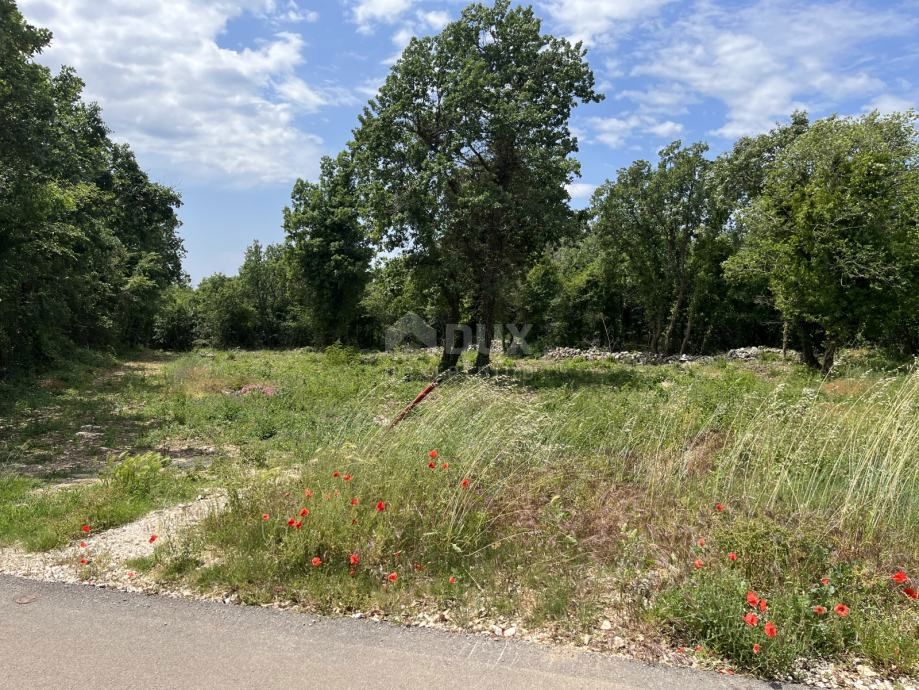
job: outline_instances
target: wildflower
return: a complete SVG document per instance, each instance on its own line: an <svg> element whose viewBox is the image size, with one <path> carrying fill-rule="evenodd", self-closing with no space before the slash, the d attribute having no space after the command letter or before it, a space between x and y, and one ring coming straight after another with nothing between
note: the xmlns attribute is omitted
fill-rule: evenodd
<svg viewBox="0 0 919 690"><path fill-rule="evenodd" d="M911 587L903 588L903 594L912 599L919 599L919 590Z"/></svg>
<svg viewBox="0 0 919 690"><path fill-rule="evenodd" d="M349 564L353 566L355 566L359 565L360 561L360 559L359 555L355 553L351 553L349 557Z"/></svg>
<svg viewBox="0 0 919 690"><path fill-rule="evenodd" d="M81 541L79 545L82 548L87 548L88 545L87 544L85 541Z"/></svg>
<svg viewBox="0 0 919 690"><path fill-rule="evenodd" d="M135 573L132 571L131 571L127 573L128 578L133 578L135 577Z"/></svg>
<svg viewBox="0 0 919 690"><path fill-rule="evenodd" d="M761 646L759 643L755 643L752 648L753 654L759 654L761 650Z"/></svg>
<svg viewBox="0 0 919 690"><path fill-rule="evenodd" d="M705 541L704 537L700 537L697 542L699 547L704 547L706 542Z"/></svg>
<svg viewBox="0 0 919 690"><path fill-rule="evenodd" d="M767 609L767 600L765 599L760 599L759 604L759 610L764 613Z"/></svg>
<svg viewBox="0 0 919 690"><path fill-rule="evenodd" d="M350 569L352 570L349 570L349 575L350 577L354 577L356 575L356 571L354 569Z"/></svg>
<svg viewBox="0 0 919 690"><path fill-rule="evenodd" d="M768 638L773 638L777 636L777 629L772 621L768 621L764 627L764 632Z"/></svg>
<svg viewBox="0 0 919 690"><path fill-rule="evenodd" d="M338 478L341 476L339 470L338 472L337 470L332 473L332 477L334 478Z"/></svg>
<svg viewBox="0 0 919 690"><path fill-rule="evenodd" d="M432 459L437 459L439 455L437 450L433 450L429 451L428 456Z"/></svg>
<svg viewBox="0 0 919 690"><path fill-rule="evenodd" d="M302 521L297 521L294 523L294 527L299 530L300 529L302 528Z"/></svg>
<svg viewBox="0 0 919 690"><path fill-rule="evenodd" d="M702 651L702 646L697 644L694 648L694 651L698 652Z"/></svg>
<svg viewBox="0 0 919 690"><path fill-rule="evenodd" d="M748 612L743 618L744 622L748 625L754 627L758 626L759 620L757 615L752 612Z"/></svg>
<svg viewBox="0 0 919 690"><path fill-rule="evenodd" d="M677 652L680 654L685 654L686 650L683 646L677 648Z"/></svg>
<svg viewBox="0 0 919 690"><path fill-rule="evenodd" d="M153 543L157 540L158 536L159 535L153 534L151 534L149 538L149 543Z"/></svg>
<svg viewBox="0 0 919 690"><path fill-rule="evenodd" d="M435 462L432 461L428 463L428 468L433 470L437 466Z"/></svg>
<svg viewBox="0 0 919 690"><path fill-rule="evenodd" d="M304 495L306 498L310 498L313 496L313 492L311 488L306 488L304 491Z"/></svg>
<svg viewBox="0 0 919 690"><path fill-rule="evenodd" d="M820 581L821 585L826 586L830 585L830 579L827 577L823 577Z"/></svg>
<svg viewBox="0 0 919 690"><path fill-rule="evenodd" d="M263 521L267 521L270 519L270 515L267 513L263 513L261 517Z"/></svg>
<svg viewBox="0 0 919 690"><path fill-rule="evenodd" d="M395 572L391 572L387 577L387 579L391 582L395 583L396 582L398 578L398 574Z"/></svg>
<svg viewBox="0 0 919 690"><path fill-rule="evenodd" d="M838 616L842 617L846 617L849 613L849 607L842 603L838 603L838 604L834 606L834 611Z"/></svg>
<svg viewBox="0 0 919 690"><path fill-rule="evenodd" d="M414 565L414 569L417 571L419 571L423 570L423 565L419 563L416 562Z"/></svg>
<svg viewBox="0 0 919 690"><path fill-rule="evenodd" d="M449 468L449 464L448 463L443 463L441 466L442 471L443 470L447 470Z"/></svg>
<svg viewBox="0 0 919 690"><path fill-rule="evenodd" d="M309 509L305 507L304 507L300 510L299 514L301 517L305 517L309 515Z"/></svg>
<svg viewBox="0 0 919 690"><path fill-rule="evenodd" d="M87 524L83 524L81 528L81 530L85 533L89 533L91 529L89 525Z"/></svg>
<svg viewBox="0 0 919 690"><path fill-rule="evenodd" d="M85 558L81 558L80 560L80 564L83 565L89 564L88 563L89 561Z"/></svg>
<svg viewBox="0 0 919 690"><path fill-rule="evenodd" d="M376 505L376 511L378 512L382 512L384 511L386 506L384 501L378 501Z"/></svg>
<svg viewBox="0 0 919 690"><path fill-rule="evenodd" d="M704 564L702 560L698 559L696 559L693 563L695 569L700 569L704 567Z"/></svg>
<svg viewBox="0 0 919 690"><path fill-rule="evenodd" d="M455 576L450 576L449 580L449 584L456 584L457 580Z"/></svg>
<svg viewBox="0 0 919 690"><path fill-rule="evenodd" d="M755 608L759 603L759 599L756 593L749 590L746 595L746 600L749 605Z"/></svg>
<svg viewBox="0 0 919 690"><path fill-rule="evenodd" d="M733 562L737 560L737 554L734 552L730 552L728 555L728 559Z"/></svg>
<svg viewBox="0 0 919 690"><path fill-rule="evenodd" d="M469 485L469 478L465 478L461 481L461 485L463 489L468 489Z"/></svg>
<svg viewBox="0 0 919 690"><path fill-rule="evenodd" d="M317 556L316 556L312 558L311 563L313 567L317 567L321 566L322 562L321 558Z"/></svg>
<svg viewBox="0 0 919 690"><path fill-rule="evenodd" d="M289 518L287 522L287 524L289 527L293 527L294 526L296 522L294 518Z"/></svg>
<svg viewBox="0 0 919 690"><path fill-rule="evenodd" d="M355 506L359 504L359 499L355 497L350 500L350 504L353 506Z"/></svg>
<svg viewBox="0 0 919 690"><path fill-rule="evenodd" d="M723 504L719 503L715 503L715 510L718 512L723 512L725 508Z"/></svg>
<svg viewBox="0 0 919 690"><path fill-rule="evenodd" d="M818 605L817 605L812 608L813 612L817 615L821 616L826 614L827 610L824 606Z"/></svg>
<svg viewBox="0 0 919 690"><path fill-rule="evenodd" d="M348 474L347 474L342 477L342 479L345 481L351 481L352 479L352 475Z"/></svg>
<svg viewBox="0 0 919 690"><path fill-rule="evenodd" d="M892 581L897 584L901 584L905 583L908 579L907 574L903 570L899 570L890 577Z"/></svg>

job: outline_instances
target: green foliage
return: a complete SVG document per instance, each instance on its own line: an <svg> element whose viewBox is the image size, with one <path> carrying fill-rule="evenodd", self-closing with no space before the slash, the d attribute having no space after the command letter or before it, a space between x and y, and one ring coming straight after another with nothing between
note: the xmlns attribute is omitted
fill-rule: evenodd
<svg viewBox="0 0 919 690"><path fill-rule="evenodd" d="M916 113L881 116L875 113L855 118L832 117L814 123L777 156L766 176L762 195L747 209L745 221L750 233L743 251L732 261L735 273L765 275L783 318L798 331L806 361L816 363L815 345L824 340L824 370L831 368L838 347L860 340L871 343L896 341L905 335L898 326L916 313L919 215L919 138L915 129ZM911 335L903 345L912 346Z"/></svg>
<svg viewBox="0 0 919 690"><path fill-rule="evenodd" d="M284 209L284 227L287 237L291 263L299 287L303 293L307 316L316 344L325 345L347 337L353 338L359 303L368 279L369 263L373 254L361 226L352 163L347 154L342 153L335 159L324 157L321 162L320 178L317 185L298 179L291 194L292 206Z"/></svg>
<svg viewBox="0 0 919 690"><path fill-rule="evenodd" d="M504 295L542 252L547 242L569 233L575 224L565 186L577 175L579 167L572 155L578 148L567 124L575 103L600 100L582 47L544 34L532 8L511 7L507 0L500 0L492 6L470 5L437 36L411 40L376 96L364 110L351 147L374 238L386 249L402 248L416 256L436 282L450 322L460 323L462 303L468 298L484 344L490 345L493 323L502 312ZM477 366L488 363L488 355L480 348ZM451 363L445 350L443 367Z"/></svg>
<svg viewBox="0 0 919 690"><path fill-rule="evenodd" d="M112 144L98 106L81 100L83 84L72 69L65 67L56 75L34 62L34 56L50 42L50 32L27 25L12 0L1 0L0 7L0 150L4 151L0 161L0 368L16 368L49 362L77 344L83 346L131 345L150 342L159 294L169 285L182 282L180 260L183 250L177 234L179 197L173 190L151 182L139 168L128 146Z"/></svg>

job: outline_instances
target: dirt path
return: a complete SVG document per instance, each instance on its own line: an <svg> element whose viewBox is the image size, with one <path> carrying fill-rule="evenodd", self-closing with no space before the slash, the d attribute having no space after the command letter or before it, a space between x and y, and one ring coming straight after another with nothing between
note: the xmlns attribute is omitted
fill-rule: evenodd
<svg viewBox="0 0 919 690"><path fill-rule="evenodd" d="M133 559L152 555L156 547L170 542L191 526L204 519L208 514L222 510L227 501L225 491L215 491L194 501L151 512L134 522L96 534L89 534L80 542L48 552L29 553L17 548L0 548L0 573L60 583L79 583L83 582L134 591L146 590L152 585L143 575L134 573L127 562ZM155 541L151 542L151 535L156 535Z"/></svg>

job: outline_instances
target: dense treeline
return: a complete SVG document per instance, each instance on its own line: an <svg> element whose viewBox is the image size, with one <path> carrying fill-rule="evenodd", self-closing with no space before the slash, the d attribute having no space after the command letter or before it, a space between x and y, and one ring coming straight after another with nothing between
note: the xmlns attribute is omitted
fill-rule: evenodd
<svg viewBox="0 0 919 690"><path fill-rule="evenodd" d="M112 143L98 106L81 100L83 84L72 69L65 68L55 75L32 60L51 39L50 32L27 25L12 0L0 0L0 251L0 371L41 364L66 354L74 346L116 346L149 343L163 290L182 281L182 244L177 234L180 199L175 191L152 182L139 166L129 146Z"/></svg>
<svg viewBox="0 0 919 690"><path fill-rule="evenodd" d="M150 182L126 147L110 143L97 107L80 101L81 83L69 69L55 76L30 60L49 39L48 33L25 25L10 0L0 0L3 10L0 211L0 366L52 356L68 343L92 345L150 343L164 348L325 346L336 342L381 348L386 327L412 311L436 327L444 347L441 368L458 362L448 324L462 324L479 340L476 367L487 366L493 323L533 324L526 341L530 346L581 345L647 349L666 354L710 352L747 344L782 344L799 349L808 365L829 369L839 347L862 343L914 354L919 348L919 139L916 112L816 120L798 112L768 133L742 138L723 154L712 157L705 143L672 142L652 161L637 160L597 190L588 209L574 211L564 187L578 176L577 143L567 124L576 104L600 100L582 45L545 35L533 10L498 0L491 6L471 5L438 35L412 40L360 117L346 151L323 159L317 182L296 181L283 217L286 240L278 245L251 244L237 276L213 275L193 289L182 280L176 192Z"/></svg>

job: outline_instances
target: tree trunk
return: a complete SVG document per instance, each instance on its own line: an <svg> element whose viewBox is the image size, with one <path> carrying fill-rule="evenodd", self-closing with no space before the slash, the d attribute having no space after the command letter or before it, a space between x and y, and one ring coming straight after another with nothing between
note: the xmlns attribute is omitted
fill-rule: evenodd
<svg viewBox="0 0 919 690"><path fill-rule="evenodd" d="M824 375L828 375L830 372L833 366L835 358L835 353L837 349L836 345L831 341L827 341L826 349L823 355L823 358L821 370Z"/></svg>
<svg viewBox="0 0 919 690"><path fill-rule="evenodd" d="M490 366L490 354L491 346L494 335L494 320L495 306L493 297L489 296L484 296L480 304L480 309L479 320L476 331L477 339L477 353L473 371L477 373L482 372Z"/></svg>
<svg viewBox="0 0 919 690"><path fill-rule="evenodd" d="M802 325L798 325L797 329L801 343L801 359L804 364L812 368L820 368L821 364L816 355L812 338L806 327Z"/></svg>
<svg viewBox="0 0 919 690"><path fill-rule="evenodd" d="M446 329L444 343L444 347L438 369L439 374L457 367L461 355L461 351L456 342L457 338L457 334L462 332L452 328L451 325L458 325L460 317L459 300L449 299L448 311Z"/></svg>
<svg viewBox="0 0 919 690"><path fill-rule="evenodd" d="M681 345L679 354L680 356L684 355L689 343L692 331L694 310L691 307L688 312L686 326L683 339Z"/></svg>

